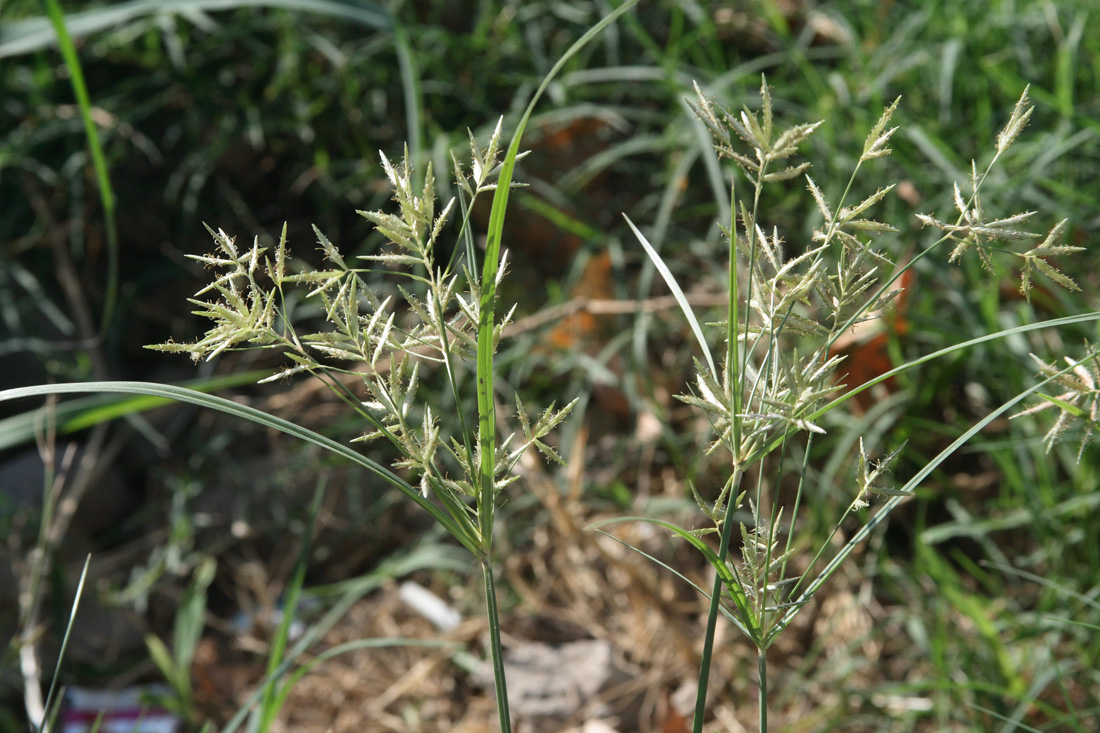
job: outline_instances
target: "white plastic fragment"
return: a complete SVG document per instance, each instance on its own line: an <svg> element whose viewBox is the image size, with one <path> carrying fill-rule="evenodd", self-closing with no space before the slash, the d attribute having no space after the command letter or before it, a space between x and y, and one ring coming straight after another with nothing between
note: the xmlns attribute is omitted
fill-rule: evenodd
<svg viewBox="0 0 1100 733"><path fill-rule="evenodd" d="M408 606L425 618L442 631L451 631L459 625L462 619L461 614L432 592L415 582L407 581L399 587L399 598Z"/></svg>

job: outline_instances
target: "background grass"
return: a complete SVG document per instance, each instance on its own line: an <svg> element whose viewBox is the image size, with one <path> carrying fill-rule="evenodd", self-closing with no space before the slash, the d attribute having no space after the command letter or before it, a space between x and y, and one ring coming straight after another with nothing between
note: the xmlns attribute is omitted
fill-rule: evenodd
<svg viewBox="0 0 1100 733"><path fill-rule="evenodd" d="M902 258L929 242L910 214L949 209L951 184L992 154L992 140L1026 83L1038 109L985 198L1002 212L1037 208L1043 229L1067 216L1072 242L1091 250L1100 216L1100 36L1086 32L1090 2L738 3L647 2L571 63L528 130L534 153L523 162L504 240L516 261L508 289L524 318L501 348L502 380L529 388L534 403L581 395L582 402L560 442L573 472L538 475L504 507L511 629L522 636L523 619L561 617L615 643L657 699L690 678L690 640L699 638L692 596L662 574L630 575L608 549L579 530L588 520L627 510L691 511L687 480L706 492L723 470L701 455L706 436L672 397L690 373L690 336L668 305L638 314L632 304L666 295L620 218L627 211L698 298L725 291L716 219L727 204L685 100L695 79L726 106L752 105L764 71L783 120L828 120L806 152L824 192L836 198L881 107L901 94L894 151L852 195L869 195L881 182L903 181L881 218L900 226L894 254ZM385 206L377 150L396 156L406 140L419 160L449 171L446 151L505 116L506 131L553 60L608 10L607 2L422 2L381 5L381 28L284 6L143 15L75 39L116 200L121 269L118 307L98 342L108 252L104 214L67 70L54 46L16 47L39 4L9 2L0 7L0 308L3 387L93 378L180 380L196 376L189 362L143 351L143 344L194 338L199 325L184 305L204 276L181 256L210 249L202 221L242 237L274 238L285 220L296 253L313 250L312 223L349 254L377 245L357 210ZM776 651L772 720L795 730L1084 730L1096 726L1100 547L1090 519L1100 498L1097 453L1087 448L1079 464L1072 441L1044 453L1041 418L993 425L969 451L952 460L898 512L798 634ZM175 601L204 557L220 557L207 614L225 666L233 632L215 622L262 598L289 578L297 553L284 538L302 534L319 469L332 476L307 584L346 580L409 548L426 526L421 516L364 480L254 430L179 408L114 428L116 484L137 509L65 538L54 573L58 589L90 548L102 605L165 637L173 626ZM1032 383L1031 351L1049 359L1097 336L1088 329L1035 335L920 369L859 415L834 419L814 446L809 537L824 531L851 496L853 444L863 434L869 448L911 441L897 473L904 478L998 403ZM1082 297L1044 291L1027 304L1015 294L1016 274L922 261L903 307L910 329L885 352L895 361L1014 324L1096 309L1097 260L1089 250L1075 261ZM240 391L241 397L344 439L360 431L331 399L302 383ZM117 643L111 652L71 650L70 681L153 675L143 648ZM715 726L751 720L752 683L736 666L748 649L734 649L716 671ZM764 202L770 224L808 236L817 215L799 185ZM459 704L427 704L410 694L393 699L378 729L399 729L411 709L457 725ZM685 652L675 665L637 640L653 621L635 607L654 604ZM468 610L478 606L471 579L451 570L420 578ZM9 502L2 515L9 534L34 525L34 506ZM230 356L199 370L206 377L274 365ZM650 550L687 572L695 572L682 548L658 536ZM439 693L477 711L481 692L461 680ZM0 672L7 709L18 710L18 669ZM623 301L621 312L570 311L582 298ZM65 593L58 591L52 637L64 627ZM233 701L211 699L206 714L223 716ZM102 5L66 2L68 16ZM237 649L243 669L264 666ZM465 676L444 664L440 678Z"/></svg>

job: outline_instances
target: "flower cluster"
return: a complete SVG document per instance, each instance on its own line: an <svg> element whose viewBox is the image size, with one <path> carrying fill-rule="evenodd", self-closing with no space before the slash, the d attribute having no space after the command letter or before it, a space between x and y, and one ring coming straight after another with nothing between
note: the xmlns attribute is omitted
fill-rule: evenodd
<svg viewBox="0 0 1100 733"><path fill-rule="evenodd" d="M448 440L432 402L418 398L423 364L441 369L457 404L473 382L459 364L476 360L483 284L473 274L473 249L466 219L461 223L460 235L467 238L467 259L459 273L453 259L441 263L438 244L456 207L454 197L437 214L434 173L428 164L422 184L416 185L406 149L404 162L395 165L382 153L382 165L394 194L397 211L360 211L390 243L387 250L358 258L390 267L411 284L397 287L398 294L381 298L363 277L367 270L351 266L323 233L314 228L326 265L320 270L289 260L285 225L272 259L257 238L245 252L223 231L212 232L218 252L193 258L217 271L214 281L195 296L216 294L214 301L190 300L214 324L201 339L189 344L166 343L150 348L189 353L194 359L211 359L230 349L255 348L280 349L292 364L264 382L305 371L320 377L372 426L360 440L384 437L396 445L402 455L393 465L417 475L423 495L435 494L454 515L476 514L479 508L466 500L478 497L481 437L458 410L459 429ZM574 405L557 410L552 406L533 420L517 397L522 440L511 434L498 445L493 495L516 479L513 470L526 451L533 447L555 462L562 459L543 439L564 419ZM501 161L501 125L499 121L485 148L471 137L472 162L469 173L452 157L462 211L467 213L477 196L495 190L494 174ZM320 330L299 334L289 316L286 297L291 288L307 289L305 297L319 300L326 327ZM367 396L355 395L334 373L356 373L364 382ZM493 344L497 344L512 315L512 310L493 324ZM353 363L349 369L330 366L330 360ZM497 273L497 285L506 271L503 261ZM456 518L473 531L473 523Z"/></svg>

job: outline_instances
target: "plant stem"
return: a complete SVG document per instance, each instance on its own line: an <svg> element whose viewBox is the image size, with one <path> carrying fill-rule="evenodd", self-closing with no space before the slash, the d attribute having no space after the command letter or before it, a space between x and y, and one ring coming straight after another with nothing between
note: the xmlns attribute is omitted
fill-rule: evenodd
<svg viewBox="0 0 1100 733"><path fill-rule="evenodd" d="M758 691L759 713L758 719L760 723L758 727L759 733L766 733L768 727L767 718L767 673L766 646L762 644L758 646L758 666L759 682Z"/></svg>
<svg viewBox="0 0 1100 733"><path fill-rule="evenodd" d="M712 593L700 669L693 725L693 733L701 733L704 719L707 690L722 588L721 575L716 572L716 576ZM724 519L718 556L721 562L725 561L731 541L733 518L742 472L739 465L735 465L726 501L726 514Z"/></svg>
<svg viewBox="0 0 1100 733"><path fill-rule="evenodd" d="M510 711L508 700L500 632L500 627L493 570L490 560L487 556L482 556L480 560L482 568L486 600L486 606L490 635L490 651L492 662L500 733L511 733Z"/></svg>

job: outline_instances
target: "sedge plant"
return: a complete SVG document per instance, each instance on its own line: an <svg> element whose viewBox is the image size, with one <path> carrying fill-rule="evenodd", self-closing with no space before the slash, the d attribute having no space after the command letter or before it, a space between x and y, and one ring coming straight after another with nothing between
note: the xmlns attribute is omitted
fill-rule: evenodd
<svg viewBox="0 0 1100 733"><path fill-rule="evenodd" d="M193 299L195 313L214 322L203 338L189 344L165 343L150 348L210 359L229 349L275 349L284 353L292 365L264 382L306 371L322 381L369 426L359 440L387 440L399 451L394 467L413 482L418 499L456 540L474 554L482 568L502 729L507 727L507 708L492 553L494 514L504 489L518 478L512 470L531 447L558 463L562 458L543 439L566 417L574 403L557 410L553 405L533 417L517 395L515 408L522 435L496 439L495 396L490 386L492 355L512 312L494 320L495 291L506 270L506 253L480 278L474 274L475 250L468 223L470 209L479 196L506 184L496 178L502 152L502 123L498 123L484 148L471 138L472 161L469 172L453 158L459 196L437 211L434 174L430 163L419 186L407 158L395 165L382 153L382 162L398 211L360 211L388 241L388 249L359 259L392 267L409 282L383 298L363 279L369 267L352 267L321 232L314 229L328 265L322 270L296 263L289 254L285 228L272 253L255 239L249 248L241 248L223 231L212 232L217 246L215 254L194 257L215 270L214 281L198 295L214 294L212 300ZM306 332L292 322L287 304L296 290L319 301L326 325L322 330ZM419 391L426 372L440 371L455 405L454 419L445 421ZM449 258L441 241L454 212L461 210L460 243ZM443 431L456 422L457 426L450 436Z"/></svg>
<svg viewBox="0 0 1100 733"><path fill-rule="evenodd" d="M918 214L921 223L941 231L941 236L903 264L890 253L886 237L897 229L874 218L873 209L894 187L885 185L855 204L848 197L864 165L890 154L891 120L900 100L888 106L870 131L840 200L832 203L808 172L809 164L792 162L800 146L822 123L798 124L782 129L775 118L769 86L762 81L760 110L730 113L695 86L694 111L711 136L717 157L731 160L748 181L748 196L743 195L733 174L729 191L731 218L722 228L728 245L728 310L719 324L725 348L718 358L713 357L702 327L666 264L634 224L627 221L680 304L702 352L690 392L679 398L705 414L714 436L707 453L722 451L728 458L729 476L711 501L690 487L710 526L699 531L656 521L700 550L715 572L698 680L693 731L702 732L718 614L722 614L757 648L760 731L768 729L767 649L863 539L950 454L993 420L1035 393L1043 400L1021 414L1057 407L1061 416L1047 437L1048 446L1073 420L1084 420L1086 441L1095 423L1098 376L1095 351L1061 369L1040 359L1042 382L1009 400L973 426L900 487L891 482L891 469L905 447L897 444L881 457L869 456L861 439L850 501L831 534L853 515L863 524L835 556L826 558L832 535L815 551L804 573L792 569L795 529L808 490L804 463L792 505L781 506L763 478L771 465L780 470L791 441L803 436L807 461L814 436L824 433L819 419L865 389L926 361L1016 333L1099 318L1097 313L1030 324L957 344L913 360L861 385L844 386L844 360L831 347L857 324L879 317L901 291L896 284L905 271L951 244L948 260L954 262L973 249L989 269L995 257L1016 258L1021 273L1020 292L1029 297L1036 272L1070 291L1079 286L1052 261L1081 249L1060 243L1067 222L1058 222L1045 234L1026 230L1034 211L999 218L986 213L980 193L990 171L1026 125L1032 112L1025 89L996 141L996 153L983 171L974 163L969 182L953 186L954 221ZM760 209L764 189L802 178L822 219L808 243L788 244ZM1053 381L1063 389L1058 397L1040 391ZM877 496L886 499L874 514L863 512ZM719 534L717 551L701 538L707 533ZM755 469L752 486L744 480Z"/></svg>

